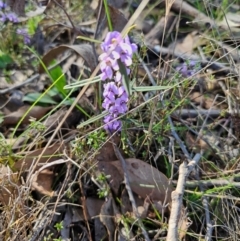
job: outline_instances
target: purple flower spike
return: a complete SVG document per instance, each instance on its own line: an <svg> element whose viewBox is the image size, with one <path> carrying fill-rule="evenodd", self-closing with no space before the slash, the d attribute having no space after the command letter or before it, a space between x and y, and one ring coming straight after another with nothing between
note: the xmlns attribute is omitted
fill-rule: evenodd
<svg viewBox="0 0 240 241"><path fill-rule="evenodd" d="M104 100L101 106L108 111L108 115L104 117L104 128L111 133L115 131L121 131L122 125L121 121L115 119L123 114L127 112L128 108L127 104L128 100L128 95L122 83L122 74L119 70L119 60L125 66L127 75L129 75L130 71L129 67L132 63L132 58L133 54L137 51L137 46L131 43L127 35L124 39L119 32L115 31L113 32L109 32L106 37L104 42L101 44L101 48L104 52L99 56L101 73L99 77L103 80L110 80L110 82L104 84L104 89L103 94Z"/></svg>

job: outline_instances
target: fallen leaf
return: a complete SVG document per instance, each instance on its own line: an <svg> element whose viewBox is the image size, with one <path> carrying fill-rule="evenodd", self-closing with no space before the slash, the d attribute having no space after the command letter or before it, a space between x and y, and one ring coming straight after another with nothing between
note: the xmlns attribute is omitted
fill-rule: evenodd
<svg viewBox="0 0 240 241"><path fill-rule="evenodd" d="M113 29L113 30L121 32L127 23L128 21L124 15L123 13L113 6L109 5L108 6L109 12ZM105 9L106 8L102 7L100 17L99 19L101 28L99 28L98 32L102 32L107 26L108 25L107 21L106 12L105 14Z"/></svg>
<svg viewBox="0 0 240 241"><path fill-rule="evenodd" d="M192 54L193 49L197 46L199 45L197 44L201 42L198 41L199 38L197 34L197 32L193 32L189 34L181 41L179 41L175 43L173 43L169 45L169 49L174 49L174 51L184 54Z"/></svg>
<svg viewBox="0 0 240 241"><path fill-rule="evenodd" d="M125 2L125 0L108 0L108 4L114 7L115 8L121 8Z"/></svg>
<svg viewBox="0 0 240 241"><path fill-rule="evenodd" d="M36 191L43 195L46 195L52 197L54 193L51 187L54 179L55 174L54 173L52 170L53 169L44 169L44 170L39 173L40 174L34 175L34 176L33 180L31 184L31 188Z"/></svg>
<svg viewBox="0 0 240 241"><path fill-rule="evenodd" d="M100 218L101 221L105 226L107 230L109 238L108 240L110 241L114 241L115 228L114 215L114 210L113 205L114 199L113 201L112 197L109 197L104 203L101 209Z"/></svg>
<svg viewBox="0 0 240 241"><path fill-rule="evenodd" d="M61 45L57 47L52 49L47 53L43 56L42 61L45 66L48 67L52 60L56 59L58 56L67 50L72 50L76 52L80 57L82 57L88 66L92 71L96 68L97 65L94 53L93 54L92 46L88 44L81 44L79 45ZM39 68L39 73L43 73L44 71L44 69L42 65L40 65Z"/></svg>
<svg viewBox="0 0 240 241"><path fill-rule="evenodd" d="M129 181L130 183L130 187L135 193L143 198L149 197L153 200L161 201L163 204L166 200L166 204L171 201L171 193L173 189L172 186L169 186L169 181L167 177L162 173L152 166L147 163L135 158L128 158L130 159L125 159L127 168ZM111 177L109 181L110 185L113 185L114 189L116 190L124 176L123 170L120 161L115 161L111 162L103 162L99 163L100 171L103 171L106 175L110 175ZM117 174L116 169L111 167L111 165L117 168L120 174Z"/></svg>
<svg viewBox="0 0 240 241"><path fill-rule="evenodd" d="M123 181L123 177L122 173L119 172L118 168L116 168L113 164L112 166L112 162L98 162L98 169L99 171L108 175L110 175L109 180L109 185L111 189L114 193L116 195L118 194L119 188L121 184Z"/></svg>
<svg viewBox="0 0 240 241"><path fill-rule="evenodd" d="M32 162L41 154L44 148L40 148L33 151L27 152L19 152L18 154L19 156L23 156L23 158L18 161L14 164L13 169L19 171L28 171L29 169L33 164ZM48 162L52 162L59 159L59 157L61 154L61 145L57 143L48 147L44 153L43 154L38 164L44 164ZM37 169L39 168L38 166Z"/></svg>
<svg viewBox="0 0 240 241"><path fill-rule="evenodd" d="M5 116L3 122L0 124L5 125L12 125L17 124L24 115L29 110L30 106L23 106L16 111L11 113L11 114ZM37 120L38 120L44 116L48 111L52 109L52 107L48 107L34 106L24 118L21 123L24 124L28 124L30 119L30 117L34 118Z"/></svg>
<svg viewBox="0 0 240 241"><path fill-rule="evenodd" d="M116 135L114 135L104 144L98 152L98 153L95 158L96 160L97 161L102 162L100 161L108 162L112 162L112 161L117 159L112 143L116 143L114 144L119 145L120 141L120 137Z"/></svg>
<svg viewBox="0 0 240 241"><path fill-rule="evenodd" d="M56 165L62 164L68 162L68 161L63 159L59 159L50 163L47 163L34 173L33 175L30 173L31 176L29 176L28 180L31 184L32 191L33 190L35 190L39 192L40 194L50 196L50 197L54 195L54 191L52 191L52 186L55 175L55 174L54 170Z"/></svg>

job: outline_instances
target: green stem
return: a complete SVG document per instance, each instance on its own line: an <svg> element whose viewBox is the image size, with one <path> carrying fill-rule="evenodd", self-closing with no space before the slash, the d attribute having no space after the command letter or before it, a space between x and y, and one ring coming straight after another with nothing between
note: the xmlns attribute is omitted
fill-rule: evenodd
<svg viewBox="0 0 240 241"><path fill-rule="evenodd" d="M113 31L113 30L110 14L108 6L107 1L108 0L103 0L104 2L104 6L107 17L108 24L109 30L109 31Z"/></svg>

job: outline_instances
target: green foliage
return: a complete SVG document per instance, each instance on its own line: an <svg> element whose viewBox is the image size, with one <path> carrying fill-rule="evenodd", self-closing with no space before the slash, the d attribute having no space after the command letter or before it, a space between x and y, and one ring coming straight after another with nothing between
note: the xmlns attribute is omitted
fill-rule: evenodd
<svg viewBox="0 0 240 241"><path fill-rule="evenodd" d="M97 150L98 150L106 138L106 136L105 131L101 130L97 131L95 131L89 134L87 138L87 145L92 148L90 149Z"/></svg>
<svg viewBox="0 0 240 241"><path fill-rule="evenodd" d="M56 66L56 67L49 71L51 77L52 83L54 83L55 88L56 88L61 95L65 97L66 96L68 92L64 87L65 86L67 82L64 74L62 71L61 67L60 66Z"/></svg>
<svg viewBox="0 0 240 241"><path fill-rule="evenodd" d="M13 61L9 54L6 54L1 51L0 52L0 69L3 69L7 67L8 64L9 66L9 64L13 63Z"/></svg>
<svg viewBox="0 0 240 241"><path fill-rule="evenodd" d="M29 18L27 22L27 26L28 32L30 35L34 35L38 26L39 22L44 18L41 16L34 16L36 17Z"/></svg>
<svg viewBox="0 0 240 241"><path fill-rule="evenodd" d="M100 183L101 187L101 188L98 189L98 194L99 198L104 198L108 196L110 191L109 187L107 183L107 179L110 177L102 173L101 173L97 176L96 180Z"/></svg>
<svg viewBox="0 0 240 241"><path fill-rule="evenodd" d="M52 99L52 97L47 94L43 95L43 97L41 93L30 93L26 94L23 98L23 101L28 101L26 102L34 103L37 99L39 104L57 104L57 102Z"/></svg>
<svg viewBox="0 0 240 241"><path fill-rule="evenodd" d="M108 23L109 29L109 31L113 31L112 22L111 21L111 17L109 11L107 0L102 1L104 2L105 13L106 13Z"/></svg>
<svg viewBox="0 0 240 241"><path fill-rule="evenodd" d="M98 194L99 198L104 198L108 196L109 194L109 190L110 192L109 188L105 187L107 188L99 189L98 190Z"/></svg>
<svg viewBox="0 0 240 241"><path fill-rule="evenodd" d="M41 122L34 119L30 119L29 129L32 130L30 129L34 129L38 131L38 132L42 132L46 130L46 126Z"/></svg>
<svg viewBox="0 0 240 241"><path fill-rule="evenodd" d="M63 221L59 222L61 223L56 223L54 226L57 230L59 232L64 228L63 225Z"/></svg>

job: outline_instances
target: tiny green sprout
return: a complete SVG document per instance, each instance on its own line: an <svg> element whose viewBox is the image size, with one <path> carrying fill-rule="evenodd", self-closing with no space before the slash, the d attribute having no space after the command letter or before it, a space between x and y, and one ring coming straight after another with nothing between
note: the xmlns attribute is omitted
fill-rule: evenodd
<svg viewBox="0 0 240 241"><path fill-rule="evenodd" d="M54 227L56 228L59 233L63 228L63 221L59 222L61 223L56 223Z"/></svg>
<svg viewBox="0 0 240 241"><path fill-rule="evenodd" d="M51 233L46 237L44 237L44 241L48 241L52 240L53 233Z"/></svg>
<svg viewBox="0 0 240 241"><path fill-rule="evenodd" d="M56 239L53 239L53 241L62 241L62 238L60 237Z"/></svg>
<svg viewBox="0 0 240 241"><path fill-rule="evenodd" d="M46 127L42 122L38 121L34 118L30 118L30 126L29 124L30 129L34 129L40 132L42 132L46 130Z"/></svg>
<svg viewBox="0 0 240 241"><path fill-rule="evenodd" d="M105 173L101 173L97 176L96 180L102 182L106 182L108 178L109 180L110 176L108 175L103 174Z"/></svg>
<svg viewBox="0 0 240 241"><path fill-rule="evenodd" d="M106 135L104 131L97 131L90 133L87 139L87 145L92 147L94 150L98 150L100 148L102 141L103 143L105 139L105 135Z"/></svg>
<svg viewBox="0 0 240 241"><path fill-rule="evenodd" d="M98 189L98 194L99 198L103 198L107 197L109 193L109 189L108 188L104 188L102 189Z"/></svg>

